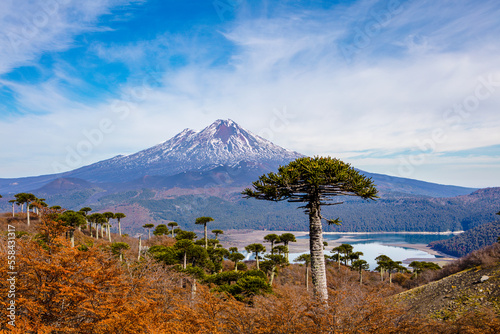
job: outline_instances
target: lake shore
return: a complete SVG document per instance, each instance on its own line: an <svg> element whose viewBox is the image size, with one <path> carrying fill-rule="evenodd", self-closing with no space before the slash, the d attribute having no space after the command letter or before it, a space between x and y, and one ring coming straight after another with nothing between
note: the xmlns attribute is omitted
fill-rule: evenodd
<svg viewBox="0 0 500 334"><path fill-rule="evenodd" d="M270 247L270 243L264 242L264 236L273 233L279 235L285 233L292 233L296 237L309 235L309 232L301 231L285 231L241 230L229 230L219 237L221 243L225 248L234 247L238 247L239 252L240 251L244 250L244 247L253 243L262 243L268 251ZM297 242L289 243L290 253L299 253L309 251L309 239L297 239Z"/></svg>
<svg viewBox="0 0 500 334"><path fill-rule="evenodd" d="M248 245L254 243L262 243L269 251L270 243L264 241L264 236L273 233L279 235L283 233L293 233L296 237L307 236L310 232L302 231L280 231L258 230L229 230L219 237L221 243L225 248L236 247L241 251ZM431 261L437 263L441 266L456 259L456 258L432 249L425 244L395 243L387 243L386 246L390 246L407 248L419 250L431 255L439 257L435 259L421 259L427 261ZM327 254L332 248L344 243L354 242L360 240L355 237L356 234L360 235L365 234L417 234L438 234L438 232L386 232L382 233L378 232L347 232L337 233L327 232L323 234L340 234L342 237L334 241L329 241L326 252ZM289 244L290 253L301 253L309 251L309 238L302 238Z"/></svg>

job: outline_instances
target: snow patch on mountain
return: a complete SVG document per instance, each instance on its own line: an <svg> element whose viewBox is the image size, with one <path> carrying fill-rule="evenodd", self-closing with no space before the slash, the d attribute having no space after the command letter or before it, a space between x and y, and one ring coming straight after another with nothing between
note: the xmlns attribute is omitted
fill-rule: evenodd
<svg viewBox="0 0 500 334"><path fill-rule="evenodd" d="M285 164L303 155L299 153L285 149L271 142L244 129L232 120L224 120L220 119L200 131L186 129L163 143L133 154L125 156L119 156L70 172L71 175L104 183L106 178L111 182L140 177L147 175L171 175L189 170L207 170L221 165L235 166L242 162L252 163L256 165L266 165L276 167L280 164Z"/></svg>

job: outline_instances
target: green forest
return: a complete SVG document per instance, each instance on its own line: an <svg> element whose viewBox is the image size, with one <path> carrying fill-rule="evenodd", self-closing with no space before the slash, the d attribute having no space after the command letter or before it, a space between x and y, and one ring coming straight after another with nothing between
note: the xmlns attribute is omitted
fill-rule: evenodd
<svg viewBox="0 0 500 334"><path fill-rule="evenodd" d="M433 249L458 257L464 256L474 251L497 242L498 238L500 235L500 221L496 221L483 224L451 238L450 239L435 241L429 244Z"/></svg>
<svg viewBox="0 0 500 334"><path fill-rule="evenodd" d="M98 211L105 211L119 207L121 211L133 207L142 209L142 216L137 216L127 222L126 226L127 234L141 233L143 224L152 222L157 224L175 221L185 228L196 229L194 219L200 216L209 215L217 218L216 223L218 228L227 229L240 229L304 231L308 230L308 218L299 211L299 204L285 202L281 203L244 199L239 192L228 193L222 190L220 195L216 189L209 189L198 195L187 195L165 196L162 190L148 189L121 191L109 193L98 188L70 191L59 194L34 193L37 197L44 197L49 205L56 204L71 210L78 210L81 205L91 206ZM345 204L323 208L324 215L333 219L338 218L342 221L341 225L329 226L325 225L325 232L395 232L404 231L427 232L439 232L468 230L477 226L496 220L495 213L500 204L500 188L490 188L477 191L469 195L446 198L437 198L421 196L393 196L383 195L375 201L367 201L349 197L339 199ZM6 212L11 206L4 200L2 207Z"/></svg>
<svg viewBox="0 0 500 334"><path fill-rule="evenodd" d="M492 213L500 204L500 199L491 203L476 201L465 201L461 198L439 199L420 197L404 198L382 198L375 201L366 201L346 198L343 205L324 208L323 213L330 218L341 218L342 224L338 226L325 226L326 232L351 232L355 231L378 232L397 231L438 232L466 230L495 219ZM228 229L257 229L303 231L308 229L308 219L298 210L299 204L289 203L257 202L244 199L238 193L229 199L211 196L183 196L167 199L153 199L154 191L146 190L112 195L100 198L97 206L103 208L125 202L129 205L136 204L147 209L154 221L175 221L191 229L196 228L193 224L194 218L206 214L217 217L217 227ZM135 226L136 230L141 226Z"/></svg>

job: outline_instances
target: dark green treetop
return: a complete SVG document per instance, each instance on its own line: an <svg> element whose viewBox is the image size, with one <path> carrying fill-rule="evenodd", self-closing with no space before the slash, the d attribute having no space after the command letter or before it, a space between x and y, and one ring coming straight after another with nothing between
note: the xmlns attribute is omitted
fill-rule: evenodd
<svg viewBox="0 0 500 334"><path fill-rule="evenodd" d="M342 203L333 199L337 196L356 196L366 199L376 199L378 193L372 180L359 173L356 169L338 159L327 157L304 157L291 162L287 165L279 167L278 172L260 176L258 181L252 183L255 190L248 188L241 193L247 198L254 198L262 200L298 202L310 203L312 201L319 201L318 205L333 205ZM339 223L339 219L333 220L325 219L330 223ZM308 214L310 204L303 207Z"/></svg>

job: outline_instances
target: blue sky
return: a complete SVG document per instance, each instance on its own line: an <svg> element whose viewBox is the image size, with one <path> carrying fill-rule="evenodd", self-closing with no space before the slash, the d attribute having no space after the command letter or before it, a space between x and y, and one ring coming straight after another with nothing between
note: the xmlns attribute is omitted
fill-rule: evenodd
<svg viewBox="0 0 500 334"><path fill-rule="evenodd" d="M500 3L496 1L278 1L210 0L197 1L53 0L5 0L0 5L0 178L47 174L76 168L121 154L130 154L165 141L185 128L201 129L219 118L231 118L245 128L282 146L309 155L328 155L340 158L363 170L439 183L475 187L500 186L500 20Z"/></svg>

